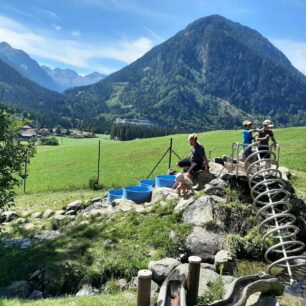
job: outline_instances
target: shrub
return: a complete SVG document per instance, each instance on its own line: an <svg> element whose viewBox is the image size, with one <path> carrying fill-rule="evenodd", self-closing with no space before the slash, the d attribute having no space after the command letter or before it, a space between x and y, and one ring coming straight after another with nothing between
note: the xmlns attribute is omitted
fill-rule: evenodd
<svg viewBox="0 0 306 306"><path fill-rule="evenodd" d="M41 137L40 140L40 145L48 145L52 146L59 145L58 139L56 137L52 136L53 137Z"/></svg>
<svg viewBox="0 0 306 306"><path fill-rule="evenodd" d="M89 185L88 185L91 190L99 190L103 189L103 185L101 183L100 185L97 178L92 178L90 179L89 180Z"/></svg>

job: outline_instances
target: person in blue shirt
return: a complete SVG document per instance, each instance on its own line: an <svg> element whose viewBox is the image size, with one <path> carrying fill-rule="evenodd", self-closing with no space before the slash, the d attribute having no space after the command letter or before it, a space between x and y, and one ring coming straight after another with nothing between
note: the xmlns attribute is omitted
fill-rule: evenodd
<svg viewBox="0 0 306 306"><path fill-rule="evenodd" d="M252 155L252 150L250 146L248 149L248 147L252 142L253 138L252 131L253 133L252 126L252 122L248 120L247 120L243 122L243 127L244 127L242 135L244 148L244 155L246 159L251 153Z"/></svg>

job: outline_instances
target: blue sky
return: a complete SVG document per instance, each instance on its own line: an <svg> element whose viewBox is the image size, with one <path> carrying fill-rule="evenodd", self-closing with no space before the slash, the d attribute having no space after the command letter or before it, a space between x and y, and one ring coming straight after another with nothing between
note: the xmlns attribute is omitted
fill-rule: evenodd
<svg viewBox="0 0 306 306"><path fill-rule="evenodd" d="M201 17L217 14L255 29L267 38L285 54L296 68L306 75L306 0L141 0L1 0L0 5L0 41L6 41L14 47L26 51L29 55L40 63L51 67L70 68L82 74L94 71L108 74L125 66L140 57L154 46L161 43L183 29L191 22Z"/></svg>

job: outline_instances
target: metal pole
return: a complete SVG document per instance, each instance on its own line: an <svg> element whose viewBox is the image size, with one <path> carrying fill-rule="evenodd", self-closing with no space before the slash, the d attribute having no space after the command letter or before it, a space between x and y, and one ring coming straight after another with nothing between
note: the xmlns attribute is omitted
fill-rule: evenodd
<svg viewBox="0 0 306 306"><path fill-rule="evenodd" d="M138 280L137 299L137 306L150 306L151 290L151 284L152 272L149 270L140 270L138 273Z"/></svg>
<svg viewBox="0 0 306 306"><path fill-rule="evenodd" d="M153 169L147 177L147 179L148 179L157 167L168 152L169 151L169 147L167 150L160 159Z"/></svg>
<svg viewBox="0 0 306 306"><path fill-rule="evenodd" d="M193 306L197 304L198 295L199 281L201 262L201 258L197 256L191 256L188 258L189 264L187 282L187 306Z"/></svg>
<svg viewBox="0 0 306 306"><path fill-rule="evenodd" d="M169 165L168 169L172 168L171 167L172 152L172 144L173 140L171 137L170 141L170 145L169 150L170 150L169 159Z"/></svg>
<svg viewBox="0 0 306 306"><path fill-rule="evenodd" d="M100 140L99 139L98 150L98 184L99 186L100 172L100 162L101 148Z"/></svg>
<svg viewBox="0 0 306 306"><path fill-rule="evenodd" d="M27 172L27 159L25 162L24 177L24 184L23 189L25 195L26 192L26 186Z"/></svg>

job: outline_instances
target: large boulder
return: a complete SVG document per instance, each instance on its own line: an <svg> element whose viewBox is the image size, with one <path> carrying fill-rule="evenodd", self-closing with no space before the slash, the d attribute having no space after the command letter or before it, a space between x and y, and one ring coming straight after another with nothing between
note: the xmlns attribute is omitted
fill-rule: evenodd
<svg viewBox="0 0 306 306"><path fill-rule="evenodd" d="M197 189L203 189L205 185L217 177L212 173L209 171L205 171L201 170L197 172L196 172L192 178L193 184L198 186Z"/></svg>
<svg viewBox="0 0 306 306"><path fill-rule="evenodd" d="M187 250L189 254L201 257L202 261L209 262L213 263L215 254L220 250L221 250L225 242L225 235L222 233L217 233L209 231L204 228L197 226L193 228L193 232L187 237L185 243Z"/></svg>
<svg viewBox="0 0 306 306"><path fill-rule="evenodd" d="M207 222L214 220L214 204L216 203L212 197L207 195L204 195L197 200L193 203L188 206L184 211L182 217L182 219L184 223L189 223L198 226L200 226Z"/></svg>
<svg viewBox="0 0 306 306"><path fill-rule="evenodd" d="M152 280L161 285L171 271L181 263L177 260L173 258L165 258L158 261L150 261L148 267L148 269L152 271Z"/></svg>
<svg viewBox="0 0 306 306"><path fill-rule="evenodd" d="M171 188L163 187L161 188L154 188L152 194L152 199L151 201L152 205L153 205L162 200L166 200L167 201L175 199L178 200L179 198L178 194L172 189Z"/></svg>
<svg viewBox="0 0 306 306"><path fill-rule="evenodd" d="M89 296L94 295L100 292L98 291L100 290L98 290L94 288L89 284L84 284L80 290L76 293L76 296L80 297L85 296Z"/></svg>
<svg viewBox="0 0 306 306"><path fill-rule="evenodd" d="M211 195L224 196L225 194L225 189L228 185L228 181L227 183L225 180L218 178L211 181L211 182L205 185L205 189L204 190L206 194Z"/></svg>

